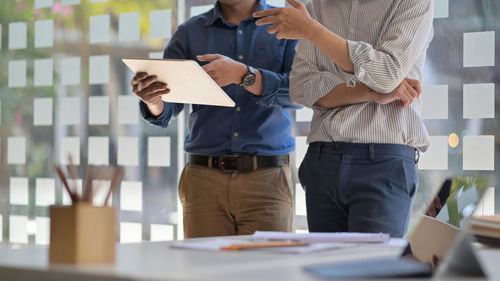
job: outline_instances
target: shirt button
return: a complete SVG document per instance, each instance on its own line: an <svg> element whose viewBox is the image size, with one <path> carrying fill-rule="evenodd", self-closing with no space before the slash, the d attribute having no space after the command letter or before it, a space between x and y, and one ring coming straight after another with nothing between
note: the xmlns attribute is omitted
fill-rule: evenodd
<svg viewBox="0 0 500 281"><path fill-rule="evenodd" d="M238 107L235 109L239 112L242 110L240 109L242 108Z"/></svg>
<svg viewBox="0 0 500 281"><path fill-rule="evenodd" d="M237 31L240 33L238 34L243 34L243 31L241 30Z"/></svg>
<svg viewBox="0 0 500 281"><path fill-rule="evenodd" d="M243 55L239 55L238 57L241 61L243 59Z"/></svg>
<svg viewBox="0 0 500 281"><path fill-rule="evenodd" d="M239 136L238 132L236 132L232 135L234 135L234 137L238 137Z"/></svg>

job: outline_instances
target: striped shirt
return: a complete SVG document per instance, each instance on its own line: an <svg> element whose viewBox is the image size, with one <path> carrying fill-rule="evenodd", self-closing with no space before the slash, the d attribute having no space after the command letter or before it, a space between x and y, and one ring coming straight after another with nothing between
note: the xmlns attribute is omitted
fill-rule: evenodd
<svg viewBox="0 0 500 281"><path fill-rule="evenodd" d="M421 100L416 98L409 108L397 109L397 102L384 105L368 102L329 109L313 106L316 101L341 84L353 87L359 82L378 92L387 93L392 91L407 77L422 81L422 73L427 49L432 37L433 6L431 0L311 0L306 6L311 16L333 32L347 40L349 55L355 69L354 74L347 73L338 67L310 41L302 40L298 44L290 78L290 96L294 102L313 109L314 113L307 143L316 142L382 143L402 144L414 147L424 151L428 148L430 141L427 131L420 116Z"/></svg>

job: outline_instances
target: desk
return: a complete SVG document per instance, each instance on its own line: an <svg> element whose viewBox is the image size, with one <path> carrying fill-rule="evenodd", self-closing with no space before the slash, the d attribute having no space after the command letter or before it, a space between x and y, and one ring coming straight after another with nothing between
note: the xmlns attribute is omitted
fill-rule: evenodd
<svg viewBox="0 0 500 281"><path fill-rule="evenodd" d="M48 247L28 247L16 249L4 247L0 249L0 280L51 280L55 281L112 280L206 280L221 281L228 280L235 281L256 280L260 281L271 280L319 280L303 271L303 266L317 264L347 261L383 257L397 257L403 249L399 245L371 244L345 249L303 254L289 254L253 251L223 252L210 252L169 248L170 242L144 242L137 244L121 244L117 246L117 258L115 264L109 265L48 265ZM489 267L494 269L499 277L500 273L497 263L500 258L500 250L483 250ZM391 240L397 244L400 240Z"/></svg>

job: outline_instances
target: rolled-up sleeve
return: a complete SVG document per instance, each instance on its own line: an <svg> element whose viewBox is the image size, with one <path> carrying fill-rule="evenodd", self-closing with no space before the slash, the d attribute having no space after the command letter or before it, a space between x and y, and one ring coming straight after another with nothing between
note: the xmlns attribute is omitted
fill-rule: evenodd
<svg viewBox="0 0 500 281"><path fill-rule="evenodd" d="M433 5L431 0L408 0L406 1L401 1L390 22L375 46L364 42L347 40L348 46L349 56L354 66L354 75L347 81L347 85L353 86L358 82L362 83L366 85L377 92L386 93L393 91L402 81L406 77L425 48L426 44L431 33L433 17Z"/></svg>
<svg viewBox="0 0 500 281"><path fill-rule="evenodd" d="M344 80L339 77L335 73L328 71L322 71L318 68L316 60L315 47L312 43L306 40L301 40L298 45L290 77L290 96L293 102L307 107L312 108L316 101L326 95L339 85L345 84Z"/></svg>

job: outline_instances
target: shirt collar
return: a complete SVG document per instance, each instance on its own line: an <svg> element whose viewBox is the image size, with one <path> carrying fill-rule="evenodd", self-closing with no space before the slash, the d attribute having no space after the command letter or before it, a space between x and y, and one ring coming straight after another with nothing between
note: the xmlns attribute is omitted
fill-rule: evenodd
<svg viewBox="0 0 500 281"><path fill-rule="evenodd" d="M223 20L223 18L220 9L219 2L217 1L212 10L212 12L207 15L206 24L205 23L206 26L213 25L217 19ZM259 2L255 10L256 11L264 10L268 8L266 1L267 0L259 0Z"/></svg>

